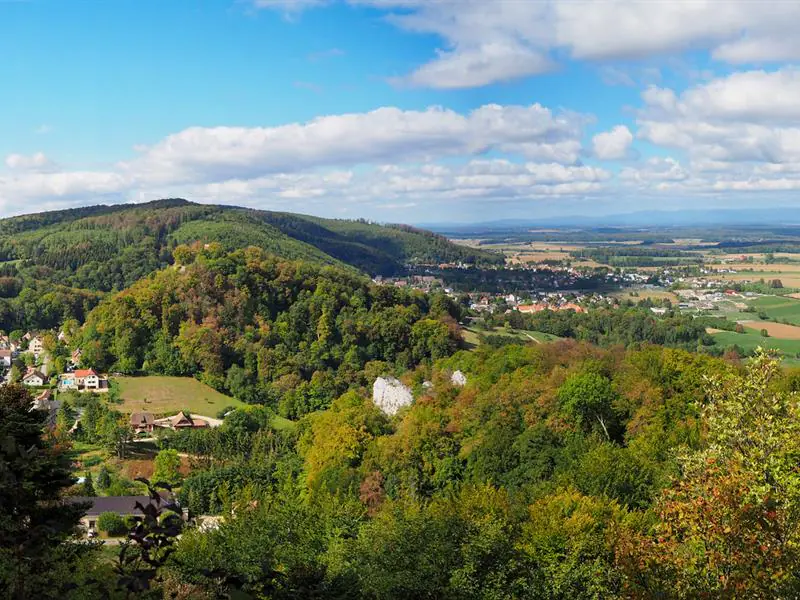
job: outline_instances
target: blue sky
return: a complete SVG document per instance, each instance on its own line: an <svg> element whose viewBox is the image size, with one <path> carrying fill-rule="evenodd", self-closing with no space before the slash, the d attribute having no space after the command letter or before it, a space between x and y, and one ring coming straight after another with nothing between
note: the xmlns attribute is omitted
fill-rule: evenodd
<svg viewBox="0 0 800 600"><path fill-rule="evenodd" d="M0 215L80 205L142 201L165 196L342 217L367 217L382 221L474 221L572 214L591 215L658 209L794 206L800 175L800 72L795 67L800 51L791 23L799 22L800 4L713 0L684 3L602 0L210 0L199 2L29 0L0 2L0 150Z"/></svg>

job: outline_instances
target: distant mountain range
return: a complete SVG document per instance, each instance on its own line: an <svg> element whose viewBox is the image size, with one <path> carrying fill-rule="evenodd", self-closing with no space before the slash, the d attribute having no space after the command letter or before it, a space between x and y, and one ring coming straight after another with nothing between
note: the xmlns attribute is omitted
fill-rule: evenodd
<svg viewBox="0 0 800 600"><path fill-rule="evenodd" d="M584 216L576 215L535 219L506 219L468 224L455 224L435 223L419 225L436 232L451 234L463 233L467 234L482 231L516 231L522 229L549 227L567 228L572 227L582 228L593 227L622 227L651 228L697 226L707 227L733 225L739 226L788 225L800 225L800 211L793 207L774 207L761 209L733 209L670 211L644 211L602 216Z"/></svg>

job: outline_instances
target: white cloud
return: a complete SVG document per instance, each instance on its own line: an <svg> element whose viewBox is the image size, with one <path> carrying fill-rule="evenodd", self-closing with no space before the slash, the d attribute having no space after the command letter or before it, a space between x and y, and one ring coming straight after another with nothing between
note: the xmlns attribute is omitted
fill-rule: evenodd
<svg viewBox="0 0 800 600"><path fill-rule="evenodd" d="M5 160L5 164L9 169L18 170L40 170L48 167L51 163L47 156L43 152L38 152L31 155L13 154L8 155Z"/></svg>
<svg viewBox="0 0 800 600"><path fill-rule="evenodd" d="M395 108L382 108L369 112L320 117L307 123L298 123L270 128L221 127L211 128L193 127L177 133L146 149L141 157L125 165L127 172L144 181L177 181L220 180L255 177L271 173L294 172L323 167L376 163L388 161L401 162L425 160L447 156L473 156L491 151L516 152L530 157L574 162L578 156L583 126L588 118L574 113L555 114L546 108L536 104L529 106L486 105L464 115L437 106L424 111L405 111Z"/></svg>
<svg viewBox="0 0 800 600"><path fill-rule="evenodd" d="M695 49L709 50L714 59L734 63L800 60L800 42L797 37L795 24L800 21L800 3L757 0L694 0L678 2L651 0L545 0L532 1L480 0L348 0L351 4L371 6L386 11L390 22L410 32L438 35L443 41L443 49L429 62L407 76L408 83L439 88L459 88L480 86L543 72L551 67L550 56L558 55L589 60L637 60ZM326 0L253 0L258 7L296 10L329 4Z"/></svg>
<svg viewBox="0 0 800 600"><path fill-rule="evenodd" d="M388 203L396 206L466 200L532 200L550 197L581 197L598 192L612 177L603 169L579 165L583 132L591 117L565 111L555 113L539 104L527 106L486 105L464 114L436 106L423 111L406 111L390 107L367 112L320 117L309 122L259 128L229 127L192 127L169 136L149 146L136 146L137 157L101 170L63 170L43 155L11 155L6 159L9 175L0 175L0 204L6 213L25 211L33 201L49 206L98 201L108 202L178 196L201 200L307 211L318 203L326 213L335 205L356 205L375 210Z"/></svg>
<svg viewBox="0 0 800 600"><path fill-rule="evenodd" d="M686 150L693 159L729 162L751 161L776 163L800 161L800 108L794 99L800 96L800 69L786 68L774 72L754 71L737 73L690 88L679 95L670 89L650 88L643 93L644 106L638 117L638 137L658 145Z"/></svg>
<svg viewBox="0 0 800 600"><path fill-rule="evenodd" d="M623 125L619 125L607 132L603 132L598 134L593 137L593 148L595 156L602 160L616 160L625 158L633 141L633 135L627 127Z"/></svg>
<svg viewBox="0 0 800 600"><path fill-rule="evenodd" d="M431 87L442 89L459 89L483 86L498 81L504 81L545 72L553 68L553 63L543 54L517 44L499 43L490 43L463 50L440 52L437 60L424 65L405 78L394 79L398 83L406 83L414 86Z"/></svg>

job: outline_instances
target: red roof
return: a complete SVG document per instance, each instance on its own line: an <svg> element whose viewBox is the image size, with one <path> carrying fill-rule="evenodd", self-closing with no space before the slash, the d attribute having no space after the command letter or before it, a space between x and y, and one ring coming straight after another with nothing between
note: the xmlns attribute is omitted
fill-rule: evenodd
<svg viewBox="0 0 800 600"><path fill-rule="evenodd" d="M92 376L92 375L97 376L97 373L92 369L80 369L74 371L74 375L79 378L83 377Z"/></svg>

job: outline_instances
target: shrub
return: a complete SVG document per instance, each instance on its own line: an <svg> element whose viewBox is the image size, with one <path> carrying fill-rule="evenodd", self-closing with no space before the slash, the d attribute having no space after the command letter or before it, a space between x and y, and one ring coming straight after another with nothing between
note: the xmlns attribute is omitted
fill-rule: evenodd
<svg viewBox="0 0 800 600"><path fill-rule="evenodd" d="M125 534L127 531L127 526L124 518L113 512L105 512L100 515L98 519L97 526L99 530L107 533L112 536L117 536Z"/></svg>

